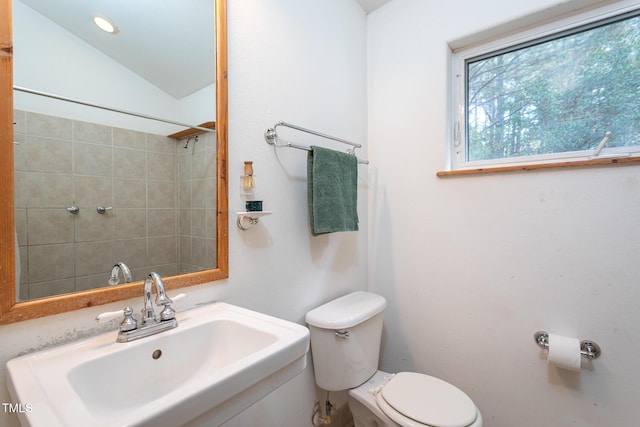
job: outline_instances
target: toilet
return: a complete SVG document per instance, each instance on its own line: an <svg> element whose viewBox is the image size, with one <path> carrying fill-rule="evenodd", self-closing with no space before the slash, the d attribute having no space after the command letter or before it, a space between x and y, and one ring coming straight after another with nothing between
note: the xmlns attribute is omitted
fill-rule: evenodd
<svg viewBox="0 0 640 427"><path fill-rule="evenodd" d="M384 310L387 301L381 296L370 292L358 291L331 301L308 312L305 319L310 329L312 355L316 385L326 391L348 391L348 404L354 418L355 427L482 427L482 416L473 401L460 389L438 378L413 372L388 373L378 370L378 365Z"/></svg>

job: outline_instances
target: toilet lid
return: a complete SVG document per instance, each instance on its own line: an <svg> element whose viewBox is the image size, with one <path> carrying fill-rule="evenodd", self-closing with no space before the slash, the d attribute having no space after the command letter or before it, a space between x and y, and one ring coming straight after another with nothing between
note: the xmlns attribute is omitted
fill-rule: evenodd
<svg viewBox="0 0 640 427"><path fill-rule="evenodd" d="M381 397L388 405L379 405L383 412L393 420L401 424L405 424L401 419L406 417L426 425L434 427L466 427L473 423L477 416L477 410L472 400L462 391L456 387L440 379L421 374L403 372L395 375L382 389L377 397L378 402ZM402 416L397 417L398 413Z"/></svg>

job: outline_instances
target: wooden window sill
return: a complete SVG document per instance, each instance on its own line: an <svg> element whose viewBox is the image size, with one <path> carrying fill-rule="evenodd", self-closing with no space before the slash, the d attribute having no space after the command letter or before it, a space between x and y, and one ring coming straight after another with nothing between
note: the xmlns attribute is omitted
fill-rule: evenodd
<svg viewBox="0 0 640 427"><path fill-rule="evenodd" d="M491 173L508 172L526 171L557 168L574 167L583 167L616 164L622 164L640 162L640 157L622 157L618 158L608 158L579 161L572 161L549 163L528 165L506 166L493 167L447 171L438 171L435 176L442 177L468 175L487 174Z"/></svg>

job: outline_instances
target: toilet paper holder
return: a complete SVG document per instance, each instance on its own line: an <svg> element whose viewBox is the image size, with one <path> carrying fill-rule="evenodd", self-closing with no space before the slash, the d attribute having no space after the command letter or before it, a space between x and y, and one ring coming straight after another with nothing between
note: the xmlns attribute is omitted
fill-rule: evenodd
<svg viewBox="0 0 640 427"><path fill-rule="evenodd" d="M599 346L594 342L590 340L584 340L580 342L580 350L581 355L590 359L594 359L598 358L601 354L601 350ZM541 348L545 349L549 349L549 336L547 332L543 331L539 331L534 334L534 338L536 342Z"/></svg>

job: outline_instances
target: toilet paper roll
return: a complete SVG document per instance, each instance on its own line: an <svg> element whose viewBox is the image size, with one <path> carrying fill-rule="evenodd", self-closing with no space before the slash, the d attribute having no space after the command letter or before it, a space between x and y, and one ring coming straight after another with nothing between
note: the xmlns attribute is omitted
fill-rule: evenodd
<svg viewBox="0 0 640 427"><path fill-rule="evenodd" d="M578 372L581 367L581 361L580 344L579 339L552 334L549 334L548 341L549 346L547 362L550 365L556 366L560 368Z"/></svg>

